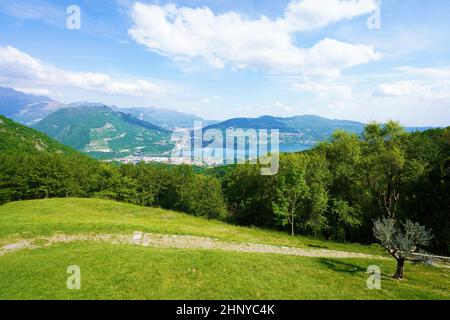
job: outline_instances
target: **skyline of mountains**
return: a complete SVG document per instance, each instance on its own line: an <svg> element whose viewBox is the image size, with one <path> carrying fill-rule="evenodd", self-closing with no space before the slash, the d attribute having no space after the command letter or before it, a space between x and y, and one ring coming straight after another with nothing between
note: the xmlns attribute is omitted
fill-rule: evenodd
<svg viewBox="0 0 450 320"><path fill-rule="evenodd" d="M26 125L30 125L37 122L46 116L50 114L63 106L63 104L45 96L28 94L11 88L0 86L0 114Z"/></svg>
<svg viewBox="0 0 450 320"><path fill-rule="evenodd" d="M194 121L202 121L204 125L209 125L220 122L218 121L210 120L206 120L198 116L177 111L168 109L149 107L117 108L116 106L115 110L125 113L129 114L141 120L146 121L170 130L174 130L178 128L188 128L193 127Z"/></svg>
<svg viewBox="0 0 450 320"><path fill-rule="evenodd" d="M96 102L82 101L74 102L66 104L56 101L48 97L30 94L28 94L12 88L0 86L0 114L26 125L32 125L40 121L52 113L60 109L65 108L85 106L104 106L105 104ZM129 114L137 118L161 127L172 130L178 127L183 127L190 124L193 126L193 121L202 121L206 124L211 124L216 121L206 120L194 115L170 109L150 107L146 108L141 107L123 108L108 105L110 108L120 112Z"/></svg>
<svg viewBox="0 0 450 320"><path fill-rule="evenodd" d="M204 131L210 129L218 129L224 131L229 128L280 130L280 152L295 152L309 149L319 142L329 139L335 130L340 129L360 134L364 127L364 123L348 120L335 120L313 115L302 115L285 118L270 116L264 116L257 118L233 118L221 122L205 120L197 116L168 109L154 108L122 108L89 102L77 102L69 104L63 104L44 96L37 96L21 92L10 88L0 87L0 114L40 131L57 140L61 143L88 154L95 158L104 160L121 159L132 156L137 157L167 157L178 141L171 141L171 135L174 130L190 132L194 125L194 121L203 121ZM405 128L409 131L430 129L426 128Z"/></svg>
<svg viewBox="0 0 450 320"><path fill-rule="evenodd" d="M364 124L358 122L346 120L333 120L313 115L303 115L286 118L269 116L264 116L257 118L236 118L232 119L205 127L204 130L213 129L218 129L225 133L225 130L231 128L238 128L246 130L251 129L259 130L264 129L269 130L278 129L280 134L280 143L279 147L281 152L293 152L306 150L312 147L319 142L327 139L338 129L344 130L359 134L363 131Z"/></svg>
<svg viewBox="0 0 450 320"><path fill-rule="evenodd" d="M144 121L150 122L166 129L172 130L176 128L182 128L193 127L193 121L203 121L205 127L221 123L227 123L231 121L238 121L242 119L252 119L254 120L267 118L286 119L293 119L301 117L316 117L316 119L325 119L335 121L352 122L358 124L364 124L364 122L346 119L333 119L312 114L295 115L288 117L281 117L269 115L265 115L258 117L237 117L223 120L205 119L197 115L183 112L168 108L150 107L120 107L99 102L81 101L77 101L65 104L43 95L37 95L20 91L10 87L0 86L0 114L8 117L23 124L30 125L41 120L46 116L59 109L68 107L89 106L101 106L105 105L117 111L125 113ZM409 126L408 128L418 129L421 128L435 128L435 126ZM258 126L257 121L255 123L256 129ZM284 128L280 127L280 132Z"/></svg>

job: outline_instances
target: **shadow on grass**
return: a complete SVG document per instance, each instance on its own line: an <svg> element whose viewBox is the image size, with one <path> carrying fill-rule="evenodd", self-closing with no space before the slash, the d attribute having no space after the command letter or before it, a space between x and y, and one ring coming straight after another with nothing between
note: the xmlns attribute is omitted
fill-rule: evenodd
<svg viewBox="0 0 450 320"><path fill-rule="evenodd" d="M325 267L336 272L347 273L366 272L366 269L363 268L357 265L341 261L334 260L325 258L320 258L319 261L320 264Z"/></svg>

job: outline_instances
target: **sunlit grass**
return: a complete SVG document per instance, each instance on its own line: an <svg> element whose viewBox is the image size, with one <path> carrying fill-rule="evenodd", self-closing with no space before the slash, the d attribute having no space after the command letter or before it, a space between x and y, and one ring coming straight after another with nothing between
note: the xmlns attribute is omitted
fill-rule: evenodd
<svg viewBox="0 0 450 320"><path fill-rule="evenodd" d="M171 234L179 234L212 237L224 240L261 243L290 246L313 249L331 249L382 255L383 251L379 245L365 246L358 244L347 244L337 243L301 236L293 237L283 232L268 231L260 229L234 226L218 221L195 217L181 213L154 208L143 207L106 200L92 199L48 199L17 202L0 206L0 245L10 242L12 238L26 238L43 235L51 235L57 232L68 234L79 233L131 233L136 231Z"/></svg>
<svg viewBox="0 0 450 320"><path fill-rule="evenodd" d="M407 279L399 282L390 278L394 270L395 265L386 260L309 258L277 255L212 251L160 249L119 245L78 243L76 244L61 244L46 248L19 251L0 257L0 299L450 299L450 274L448 270L418 265L406 265ZM367 276L366 269L371 264L380 265L383 275L380 290L369 290L366 285ZM79 265L81 269L81 290L68 290L66 286L67 275L66 270L69 265Z"/></svg>
<svg viewBox="0 0 450 320"><path fill-rule="evenodd" d="M98 199L51 199L10 203L0 207L0 246L21 239L52 235L56 233L70 234L91 233L107 234L139 231L168 234L179 234L212 237L229 241L241 241L310 248L324 248L374 254L374 258L334 259L301 257L271 254L244 253L207 250L160 249L140 246L83 242L60 244L34 249L23 249L0 256L0 299L450 299L450 270L446 268L407 264L405 272L406 280L395 281L391 277L395 270L395 260L376 258L383 253L378 245L367 246L329 242L300 236L292 237L284 233L233 226L217 221L204 219L166 210L142 207ZM82 290L70 290L66 288L67 268L70 264L81 266ZM378 265L382 272L382 290L369 290L366 285L367 275L366 270L369 265Z"/></svg>

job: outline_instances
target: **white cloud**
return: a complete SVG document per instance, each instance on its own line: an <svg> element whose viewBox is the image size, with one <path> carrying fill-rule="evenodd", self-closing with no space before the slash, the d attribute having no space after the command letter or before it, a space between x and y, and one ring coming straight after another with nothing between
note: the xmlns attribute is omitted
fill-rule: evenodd
<svg viewBox="0 0 450 320"><path fill-rule="evenodd" d="M64 23L67 16L64 11L59 9L47 1L43 0L23 0L21 1L4 1L0 2L0 12L7 15L21 19L34 19L43 21L51 24Z"/></svg>
<svg viewBox="0 0 450 320"><path fill-rule="evenodd" d="M219 101L223 98L222 97L218 95L216 95L209 97L210 96L205 96L199 101L204 104L209 104L214 101Z"/></svg>
<svg viewBox="0 0 450 320"><path fill-rule="evenodd" d="M412 81L396 81L398 82L384 83L379 85L375 90L375 95L386 96L405 96L417 93L423 89L421 85Z"/></svg>
<svg viewBox="0 0 450 320"><path fill-rule="evenodd" d="M389 97L404 97L411 96L423 99L435 100L436 99L450 99L450 79L446 80L440 80L431 82L418 80L400 81L380 84L374 91L374 95Z"/></svg>
<svg viewBox="0 0 450 320"><path fill-rule="evenodd" d="M343 20L349 20L355 17L373 12L377 7L377 0L303 0L301 1L294 1L290 2L285 13L284 22L294 31L298 31L311 30L324 27L330 24Z"/></svg>
<svg viewBox="0 0 450 320"><path fill-rule="evenodd" d="M397 70L401 72L406 74L411 75L422 77L427 77L436 79L445 78L450 78L450 68L420 68L412 66L401 66L403 67L398 67Z"/></svg>
<svg viewBox="0 0 450 320"><path fill-rule="evenodd" d="M334 84L327 81L322 81L309 80L305 81L299 82L291 84L291 89L296 91L313 93L319 97L328 97L336 99L352 99L352 89L350 86L338 84Z"/></svg>
<svg viewBox="0 0 450 320"><path fill-rule="evenodd" d="M124 81L111 78L108 74L87 72L77 72L60 69L44 64L31 56L11 46L0 47L0 78L4 78L8 81L14 80L26 80L35 84L41 84L47 86L59 86L98 91L114 95L137 96L144 96L154 94L161 94L165 92L159 85L143 80Z"/></svg>
<svg viewBox="0 0 450 320"><path fill-rule="evenodd" d="M273 108L277 111L281 111L285 113L292 113L293 111L293 109L289 106L285 105L282 103L278 101L273 104Z"/></svg>
<svg viewBox="0 0 450 320"><path fill-rule="evenodd" d="M280 102L279 101L275 102L273 106L277 108L282 108L283 106L284 105Z"/></svg>
<svg viewBox="0 0 450 320"><path fill-rule="evenodd" d="M413 96L424 99L450 99L450 68L421 68L409 66L400 67L395 70L400 71L400 75L415 76L415 78L406 80L379 84L375 90L373 95L383 96L400 97Z"/></svg>
<svg viewBox="0 0 450 320"><path fill-rule="evenodd" d="M169 57L178 62L187 62L197 59L203 60L213 67L218 68L229 67L233 70L245 68L291 73L314 73L336 75L343 69L377 60L381 57L371 45L351 44L326 38L309 48L301 48L296 45L294 37L296 32L322 27L331 23L368 13L374 8L375 0L348 0L344 1L334 0L301 0L291 2L285 11L284 16L275 20L262 16L258 19L250 20L235 12L216 14L208 8L196 8L178 7L172 4L161 6L136 2L132 7L131 15L134 25L129 31L130 36L137 42L145 46L150 50ZM333 12L327 13L331 7Z"/></svg>
<svg viewBox="0 0 450 320"><path fill-rule="evenodd" d="M58 96L61 94L57 93L56 93L48 89L38 88L30 88L16 87L13 89L29 94L39 96Z"/></svg>

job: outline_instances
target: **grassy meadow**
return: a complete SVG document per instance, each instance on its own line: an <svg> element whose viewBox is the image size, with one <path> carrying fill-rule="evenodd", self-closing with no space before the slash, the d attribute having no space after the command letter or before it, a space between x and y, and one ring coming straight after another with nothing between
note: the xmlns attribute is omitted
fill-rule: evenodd
<svg viewBox="0 0 450 320"><path fill-rule="evenodd" d="M81 242L55 244L51 246L13 251L0 256L0 299L450 299L450 269L409 263L406 267L406 279L397 282L389 277L395 272L395 260L379 258L384 254L378 245L366 246L355 244L341 244L304 237L292 237L283 233L233 226L217 221L194 217L180 213L96 199L53 199L10 203L0 207L0 247L24 239L57 234L131 234L135 231L154 233L203 236L234 242L252 242L315 249L329 249L372 254L375 258L316 258L260 253L228 252L217 250L168 249L118 244ZM66 286L67 277L66 268L71 265L79 265L81 269L81 290L68 290ZM378 265L382 272L381 290L368 290L366 284L368 276L366 270L369 265Z"/></svg>

